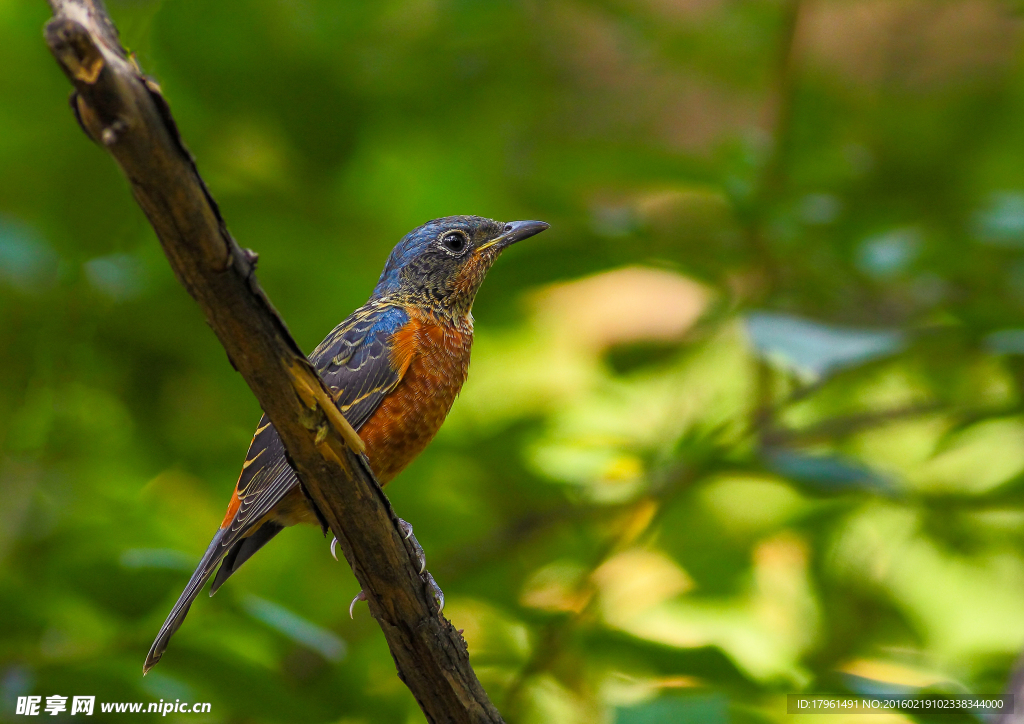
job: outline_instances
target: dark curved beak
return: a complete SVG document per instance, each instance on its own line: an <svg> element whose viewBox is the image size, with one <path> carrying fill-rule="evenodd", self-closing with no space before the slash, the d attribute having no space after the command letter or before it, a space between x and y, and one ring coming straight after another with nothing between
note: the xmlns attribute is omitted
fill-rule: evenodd
<svg viewBox="0 0 1024 724"><path fill-rule="evenodd" d="M493 246L497 246L499 251L517 242L540 233L551 226L544 221L526 220L506 223L501 235L481 246L477 251L482 251Z"/></svg>

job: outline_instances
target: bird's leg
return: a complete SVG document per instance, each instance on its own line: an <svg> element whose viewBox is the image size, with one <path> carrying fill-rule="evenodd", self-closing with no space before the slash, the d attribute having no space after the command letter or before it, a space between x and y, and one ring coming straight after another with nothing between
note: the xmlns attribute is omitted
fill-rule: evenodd
<svg viewBox="0 0 1024 724"><path fill-rule="evenodd" d="M444 608L445 599L442 591L431 574L426 571L426 563L424 550L413 533L413 526L399 517L398 522L405 540L409 541L413 555L418 564L417 572L423 581L430 586L431 593L440 610ZM354 607L357 602L367 600L365 593L362 589L351 602L349 608L350 618L354 618ZM331 543L331 552L337 561L335 551L337 537Z"/></svg>

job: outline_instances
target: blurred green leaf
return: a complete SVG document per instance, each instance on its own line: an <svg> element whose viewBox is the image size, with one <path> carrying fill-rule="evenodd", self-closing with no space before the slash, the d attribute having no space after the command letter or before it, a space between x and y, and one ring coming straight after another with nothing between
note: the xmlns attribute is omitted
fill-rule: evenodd
<svg viewBox="0 0 1024 724"><path fill-rule="evenodd" d="M682 724L713 724L730 721L726 698L714 695L692 695L684 697L665 697L642 705L618 709L614 721L618 724L659 724L663 722L670 722Z"/></svg>

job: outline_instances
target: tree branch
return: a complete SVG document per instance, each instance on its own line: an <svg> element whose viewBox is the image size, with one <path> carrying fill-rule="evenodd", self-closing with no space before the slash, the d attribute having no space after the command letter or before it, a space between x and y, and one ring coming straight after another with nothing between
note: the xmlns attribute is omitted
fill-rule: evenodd
<svg viewBox="0 0 1024 724"><path fill-rule="evenodd" d="M45 28L46 42L75 89L70 101L83 130L114 157L127 178L134 195L152 225L177 278L198 303L230 359L276 427L300 479L335 534L385 636L399 673L430 722L501 722L500 715L489 700L470 665L464 640L443 616L417 572L391 506L370 472L359 437L339 413L325 385L302 353L253 275L257 255L240 248L229 234L218 209L181 140L167 104L155 82L145 76L120 45L116 31L100 0L50 0L54 15Z"/></svg>

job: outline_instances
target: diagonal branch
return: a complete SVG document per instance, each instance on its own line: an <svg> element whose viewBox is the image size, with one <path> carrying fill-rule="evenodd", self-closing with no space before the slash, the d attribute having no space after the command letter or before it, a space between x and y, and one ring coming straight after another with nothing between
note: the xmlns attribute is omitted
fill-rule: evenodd
<svg viewBox="0 0 1024 724"><path fill-rule="evenodd" d="M129 181L133 194L152 225L177 278L198 303L232 363L245 380L278 431L300 479L337 538L384 634L400 675L431 722L501 722L500 715L488 699L470 665L464 640L439 612L433 597L417 574L394 513L366 463L361 440L337 410L325 386L291 336L254 277L256 254L240 248L229 234L218 209L181 140L167 104L156 85L125 52L100 0L49 0L55 17L45 27L46 42L75 89L70 102L85 133L113 156Z"/></svg>

